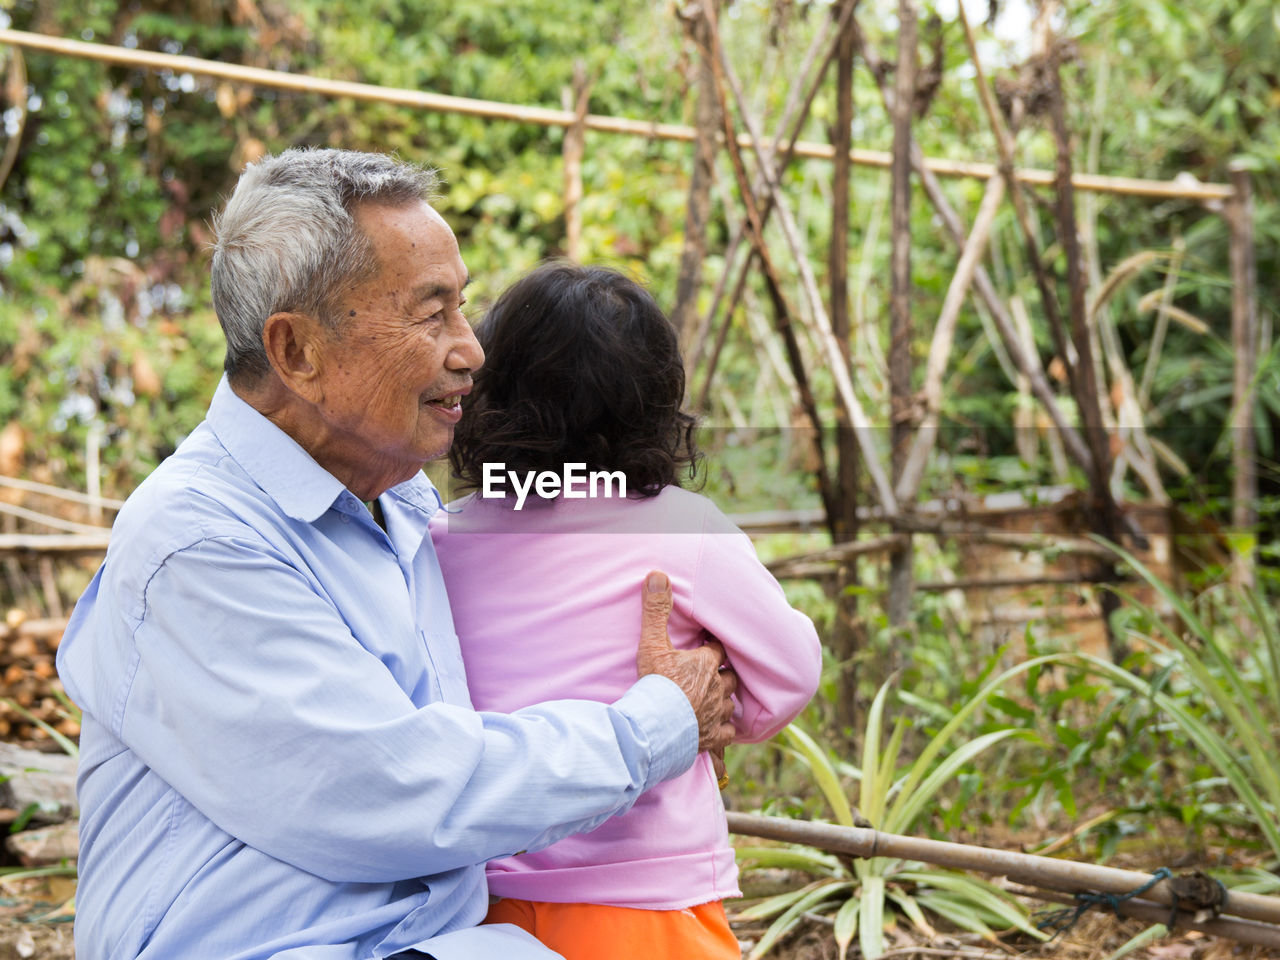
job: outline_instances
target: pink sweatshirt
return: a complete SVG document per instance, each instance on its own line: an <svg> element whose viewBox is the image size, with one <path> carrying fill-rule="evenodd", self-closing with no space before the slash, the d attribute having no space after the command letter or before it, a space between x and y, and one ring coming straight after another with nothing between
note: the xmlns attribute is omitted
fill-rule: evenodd
<svg viewBox="0 0 1280 960"><path fill-rule="evenodd" d="M821 646L809 618L789 606L778 583L760 563L750 542L707 498L672 486L654 498L537 501L532 495L517 512L510 501L467 497L433 517L431 531L443 571L475 708L505 713L546 700L573 698L612 702L635 682L642 582L649 569L667 573L675 595L669 633L675 648L695 648L711 633L723 643L740 682L735 723L741 741L756 742L772 737L802 709L818 687ZM652 909L677 909L741 894L721 800L710 758L702 753L688 772L643 794L629 812L542 850L492 862L487 870L491 894L536 901L593 903Z"/></svg>

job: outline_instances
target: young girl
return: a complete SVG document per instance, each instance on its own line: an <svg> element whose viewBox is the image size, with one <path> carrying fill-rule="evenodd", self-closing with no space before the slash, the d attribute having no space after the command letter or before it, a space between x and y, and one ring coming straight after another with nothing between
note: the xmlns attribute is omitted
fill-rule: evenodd
<svg viewBox="0 0 1280 960"><path fill-rule="evenodd" d="M447 586L474 707L506 713L553 698L616 700L636 679L634 626L639 616L639 584L651 568L668 574L675 599L668 632L676 648L693 648L712 636L721 641L739 680L734 721L740 741L761 741L775 734L801 710L816 690L822 656L810 619L789 606L779 585L760 563L749 540L708 499L679 487L681 473L692 474L696 459L692 418L680 410L685 379L675 332L645 289L616 271L556 263L537 269L503 293L476 331L486 355L449 454L456 476L476 492L437 514L431 529ZM716 775L709 755L701 754L688 772L641 795L631 810L590 832L489 864L490 922L515 922L570 960L738 960L741 953L720 901L740 894ZM610 488L592 473L623 474L625 495L615 474ZM534 479L542 473L556 476L538 494Z"/></svg>

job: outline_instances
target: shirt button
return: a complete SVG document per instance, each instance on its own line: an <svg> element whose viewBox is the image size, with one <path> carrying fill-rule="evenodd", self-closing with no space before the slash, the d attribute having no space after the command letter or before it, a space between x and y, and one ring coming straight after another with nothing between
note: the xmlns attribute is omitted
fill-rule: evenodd
<svg viewBox="0 0 1280 960"><path fill-rule="evenodd" d="M350 515L344 513L340 515L340 519L341 523L345 524L349 524L351 521Z"/></svg>

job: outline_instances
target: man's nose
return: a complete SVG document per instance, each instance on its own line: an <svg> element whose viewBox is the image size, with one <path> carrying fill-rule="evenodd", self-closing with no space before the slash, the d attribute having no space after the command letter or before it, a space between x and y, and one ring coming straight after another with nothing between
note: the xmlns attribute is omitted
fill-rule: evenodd
<svg viewBox="0 0 1280 960"><path fill-rule="evenodd" d="M462 319L459 329L447 358L448 367L453 370L478 370L484 363L484 353L469 323Z"/></svg>

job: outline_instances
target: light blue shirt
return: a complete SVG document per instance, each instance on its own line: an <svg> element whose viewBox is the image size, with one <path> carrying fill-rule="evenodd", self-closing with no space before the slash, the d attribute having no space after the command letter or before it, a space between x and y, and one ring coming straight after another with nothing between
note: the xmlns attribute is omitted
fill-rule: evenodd
<svg viewBox="0 0 1280 960"><path fill-rule="evenodd" d="M542 847L627 810L644 790L689 768L696 754L697 725L684 694L665 677L645 677L614 704L563 700L506 715L474 712L427 524L440 499L423 475L382 494L385 534L362 504L283 432L237 397L223 381L203 423L135 492L118 516L105 562L80 600L58 652L58 669L71 697L84 709L79 780L81 843L75 943L79 960L260 960L369 960L415 947L447 960L552 956L513 928L472 928L488 910L482 861Z"/></svg>

